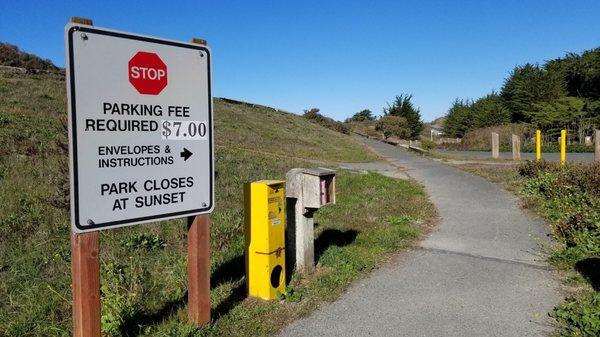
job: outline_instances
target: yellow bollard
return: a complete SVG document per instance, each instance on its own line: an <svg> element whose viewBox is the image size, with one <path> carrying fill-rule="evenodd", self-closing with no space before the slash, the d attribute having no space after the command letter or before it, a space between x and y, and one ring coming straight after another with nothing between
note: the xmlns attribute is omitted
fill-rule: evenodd
<svg viewBox="0 0 600 337"><path fill-rule="evenodd" d="M263 180L246 184L244 188L245 220L245 232L246 284L248 295L266 300L277 299L277 293L285 293L285 196L285 181L273 180Z"/></svg>
<svg viewBox="0 0 600 337"><path fill-rule="evenodd" d="M541 142L541 130L536 130L536 160L540 161L542 157Z"/></svg>
<svg viewBox="0 0 600 337"><path fill-rule="evenodd" d="M561 130L561 134L560 151L561 151L560 155L560 159L561 165L565 165L566 163L566 138L567 134L566 130Z"/></svg>

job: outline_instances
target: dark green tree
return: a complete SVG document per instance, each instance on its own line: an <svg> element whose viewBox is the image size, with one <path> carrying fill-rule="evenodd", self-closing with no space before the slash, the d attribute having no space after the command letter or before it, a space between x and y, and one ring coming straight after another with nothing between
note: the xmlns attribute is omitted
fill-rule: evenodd
<svg viewBox="0 0 600 337"><path fill-rule="evenodd" d="M569 96L596 99L600 99L600 48L596 48L591 50L583 52L581 55L573 53L569 53L563 58L558 58L547 62L544 67L548 71L556 73L564 79L566 83L566 88Z"/></svg>
<svg viewBox="0 0 600 337"><path fill-rule="evenodd" d="M424 127L423 122L422 123L419 109L415 107L411 100L413 96L408 94L402 94L398 96L397 95L392 105L388 103L388 107L384 109L384 115L387 116L388 115L402 117L406 119L407 125L410 132L407 138L412 139L418 138Z"/></svg>
<svg viewBox="0 0 600 337"><path fill-rule="evenodd" d="M542 69L537 65L529 64L515 67L506 80L501 91L501 95L505 102L505 106L507 107L511 114L513 122L530 122L526 113L534 111L536 103L546 102L548 103L566 95L566 87L564 79L558 72Z"/></svg>
<svg viewBox="0 0 600 337"><path fill-rule="evenodd" d="M519 123L531 123L551 134L557 133L562 128L568 128L571 134L576 131L580 139L591 134L593 130L600 127L600 47L579 54L569 53L563 57L548 61L542 66L531 64L515 67L506 79L500 94L492 93L473 102L456 100L448 112L445 128L446 134L452 137L462 137L467 130L512 122Z"/></svg>
<svg viewBox="0 0 600 337"><path fill-rule="evenodd" d="M351 122L352 122L375 121L375 117L372 112L368 109L365 109L361 111L356 113L351 117L345 120L346 123Z"/></svg>
<svg viewBox="0 0 600 337"><path fill-rule="evenodd" d="M473 111L472 107L473 103L469 100L463 100L456 98L447 114L444 124L444 133L450 137L463 137L466 132L474 127Z"/></svg>
<svg viewBox="0 0 600 337"><path fill-rule="evenodd" d="M493 92L481 98L480 98L473 103L471 107L472 120L473 124L472 127L476 128L480 128L498 125L506 124L511 122L511 114L504 104L504 100L497 93Z"/></svg>
<svg viewBox="0 0 600 337"><path fill-rule="evenodd" d="M564 97L549 103L537 103L535 111L530 114L530 118L535 126L543 130L548 134L558 136L560 129L567 129L570 134L576 134L581 144L584 140L586 135L591 135L598 124L597 105L597 101L586 102L585 99L574 97Z"/></svg>

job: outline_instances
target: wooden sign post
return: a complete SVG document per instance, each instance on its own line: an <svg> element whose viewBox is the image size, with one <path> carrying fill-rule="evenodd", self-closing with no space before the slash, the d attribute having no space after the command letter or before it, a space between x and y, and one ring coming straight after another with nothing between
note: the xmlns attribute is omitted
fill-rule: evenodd
<svg viewBox="0 0 600 337"><path fill-rule="evenodd" d="M71 230L71 257L72 271L73 323L73 337L101 337L101 332L100 278L99 253L99 240L97 232L81 233L75 233ZM92 20L77 17L73 17L70 22L92 26Z"/></svg>
<svg viewBox="0 0 600 337"><path fill-rule="evenodd" d="M73 337L101 337L101 332L100 275L99 256L99 241L97 232L85 233L79 234L71 232L72 287L73 307Z"/></svg>
<svg viewBox="0 0 600 337"><path fill-rule="evenodd" d="M210 322L211 317L210 312L211 308L210 297L210 224L208 215L204 214L188 218L188 316L191 321L199 326Z"/></svg>
<svg viewBox="0 0 600 337"><path fill-rule="evenodd" d="M210 322L211 317L210 312L211 308L210 299L210 224L209 215L204 214L195 216L188 217L188 316L191 321L199 326ZM206 45L206 41L202 39L194 38L191 43Z"/></svg>

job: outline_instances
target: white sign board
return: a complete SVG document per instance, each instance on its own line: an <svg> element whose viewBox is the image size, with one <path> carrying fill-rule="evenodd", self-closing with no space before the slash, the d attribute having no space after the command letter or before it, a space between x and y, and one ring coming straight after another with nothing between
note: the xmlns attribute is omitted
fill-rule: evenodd
<svg viewBox="0 0 600 337"><path fill-rule="evenodd" d="M71 178L71 211L72 227L75 232L85 232L211 212L214 206L213 128L210 64L210 51L206 46L159 39L77 24L68 24L65 30L66 60L68 93Z"/></svg>

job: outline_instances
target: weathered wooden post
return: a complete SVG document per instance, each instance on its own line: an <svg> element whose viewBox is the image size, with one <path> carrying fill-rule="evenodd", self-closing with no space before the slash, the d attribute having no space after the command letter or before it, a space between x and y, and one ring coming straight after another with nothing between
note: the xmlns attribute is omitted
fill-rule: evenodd
<svg viewBox="0 0 600 337"><path fill-rule="evenodd" d="M99 237L97 232L76 233L71 229L71 250L72 284L72 293L73 303L72 307L73 317L73 328L72 335L75 337L101 337L101 311L100 288ZM72 17L70 21L72 23L93 26L93 23L91 19Z"/></svg>
<svg viewBox="0 0 600 337"><path fill-rule="evenodd" d="M521 150L520 139L518 135L512 134L512 154L513 160L520 160L521 158Z"/></svg>
<svg viewBox="0 0 600 337"><path fill-rule="evenodd" d="M307 209L304 205L304 201L305 193L303 193L304 177L304 168L296 168L287 172L286 177L286 190L288 221L286 228L287 245L289 248L287 252L289 266L294 268L301 274L306 274L311 273L314 269L314 209Z"/></svg>
<svg viewBox="0 0 600 337"><path fill-rule="evenodd" d="M209 214L203 214L189 217L188 218L188 317L194 324L202 325L210 322L211 317L210 290L210 223ZM206 46L207 44L206 40L197 38L193 38L191 42L195 44Z"/></svg>
<svg viewBox="0 0 600 337"><path fill-rule="evenodd" d="M595 145L595 160L596 162L600 162L600 130L595 130L595 141L594 139Z"/></svg>
<svg viewBox="0 0 600 337"><path fill-rule="evenodd" d="M498 133L492 132L492 157L495 159L499 158L499 137Z"/></svg>
<svg viewBox="0 0 600 337"><path fill-rule="evenodd" d="M327 169L312 169L294 168L286 173L286 193L288 221L286 229L286 251L289 257L288 261L300 274L307 274L312 272L315 266L314 255L314 213L322 207L331 204L335 204L335 172Z"/></svg>
<svg viewBox="0 0 600 337"><path fill-rule="evenodd" d="M73 337L101 337L101 332L100 273L99 258L99 241L97 232L83 233L77 233L71 232L72 297L73 299Z"/></svg>
<svg viewBox="0 0 600 337"><path fill-rule="evenodd" d="M188 272L188 319L199 326L210 322L210 248L210 222L208 213L200 215L188 217L188 264L187 268Z"/></svg>

